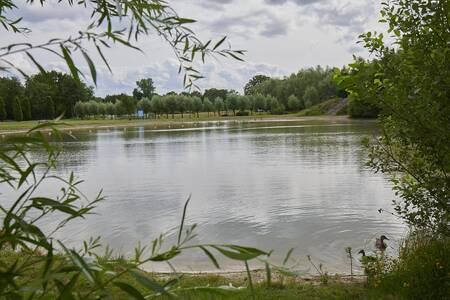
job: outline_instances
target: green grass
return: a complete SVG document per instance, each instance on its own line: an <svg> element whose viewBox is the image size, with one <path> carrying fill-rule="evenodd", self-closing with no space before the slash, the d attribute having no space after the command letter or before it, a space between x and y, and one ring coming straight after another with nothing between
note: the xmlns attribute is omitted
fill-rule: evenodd
<svg viewBox="0 0 450 300"><path fill-rule="evenodd" d="M211 287L229 286L230 284L234 287L240 287L240 289L219 294L213 294L204 292L192 291L185 291L178 293L181 299L240 299L244 300L253 299L340 299L359 299L363 300L382 299L399 299L391 296L386 293L382 294L371 289L359 281L350 282L341 280L339 276L333 277L330 279L328 284L322 284L317 280L308 281L291 278L285 278L282 283L274 280L269 288L264 280L254 284L254 295L247 286L247 281L245 276L225 276L218 274L200 274L196 275L188 274L183 274L179 286L180 288ZM0 253L0 261L6 265L11 265L17 260L19 264L27 258L26 254L18 253L9 251ZM109 295L113 296L107 299L129 299L128 295L118 288L110 284L107 289ZM176 276L165 274L147 273L142 271L141 274L158 282L162 283L162 279L167 280ZM130 275L124 275L118 280L132 285L137 288L140 292L144 293L145 289ZM75 287L75 291L83 293L90 290L90 286L87 280L82 277ZM32 279L38 276L41 265L37 264L32 268L27 271L27 277L23 280ZM160 299L169 299L162 296Z"/></svg>
<svg viewBox="0 0 450 300"><path fill-rule="evenodd" d="M343 100L341 99L332 99L328 100L301 111L296 115L301 116L318 116L322 115L329 114L329 112L340 105ZM343 115L347 114L346 108L346 104L344 106L338 109L335 113L337 115Z"/></svg>

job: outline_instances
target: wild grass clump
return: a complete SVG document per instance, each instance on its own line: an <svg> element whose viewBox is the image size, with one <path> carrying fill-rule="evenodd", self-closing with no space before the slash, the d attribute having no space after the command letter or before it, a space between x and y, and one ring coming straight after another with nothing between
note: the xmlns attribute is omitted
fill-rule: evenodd
<svg viewBox="0 0 450 300"><path fill-rule="evenodd" d="M414 233L410 235L405 241L400 250L399 257L395 262L392 271L383 276L380 281L378 288L398 296L405 299L450 299L450 240L446 237L430 237L423 234Z"/></svg>

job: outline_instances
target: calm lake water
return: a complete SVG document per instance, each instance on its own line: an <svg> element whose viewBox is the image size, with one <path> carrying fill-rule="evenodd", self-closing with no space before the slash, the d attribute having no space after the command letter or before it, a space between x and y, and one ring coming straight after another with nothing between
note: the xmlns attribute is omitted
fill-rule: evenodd
<svg viewBox="0 0 450 300"><path fill-rule="evenodd" d="M304 258L308 254L330 272L348 272L348 265L344 248L351 245L356 252L360 249L372 249L375 237L384 234L390 238L388 251L393 252L406 228L391 215L377 213L379 208L391 209L391 201L395 198L388 182L382 175L373 173L364 166L366 155L360 144L362 137L376 135L375 123L364 121L350 121L344 118L320 119L301 121L230 122L190 124L193 128L182 128L179 124L167 130L143 127L106 129L76 133L77 140L63 141L64 152L57 172L64 174L73 171L86 182L80 187L92 197L102 188L107 199L96 210L96 214L64 231L58 236L71 246L79 246L82 240L101 235L104 242L122 254L131 254L136 243L148 244L161 233L168 232L169 241L175 237L175 228L179 223L184 203L191 193L192 199L188 209L187 224L198 223L198 236L193 243L234 243L274 251L273 260L280 262L290 247L295 247L294 256L304 263L301 268L308 268ZM211 271L215 268L201 252L188 252L174 262L178 269L184 271ZM242 270L243 264L221 259L223 270ZM166 265L149 265L149 270L167 270Z"/></svg>

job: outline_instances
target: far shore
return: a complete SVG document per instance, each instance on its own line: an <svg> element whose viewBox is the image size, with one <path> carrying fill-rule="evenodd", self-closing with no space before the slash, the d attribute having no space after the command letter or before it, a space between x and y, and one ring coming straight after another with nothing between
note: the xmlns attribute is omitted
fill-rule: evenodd
<svg viewBox="0 0 450 300"><path fill-rule="evenodd" d="M269 122L286 122L290 121L305 122L311 122L314 124L342 122L374 122L370 120L359 120L351 119L347 116L334 116L330 115L314 116L299 116L295 114L275 115L266 114L262 115L257 114L249 116L229 116L225 117L201 114L199 118L185 116L183 119L177 114L174 119L171 116L157 119L153 118L145 119L68 119L59 121L58 129L64 131L92 130L103 129L139 127L143 126L157 130L168 129L191 128L210 123L216 123L220 124L229 122L246 123ZM0 122L0 136L19 134L24 134L34 127L44 123L41 121L31 121L15 122L10 121L6 122ZM43 131L49 131L50 129L44 127Z"/></svg>

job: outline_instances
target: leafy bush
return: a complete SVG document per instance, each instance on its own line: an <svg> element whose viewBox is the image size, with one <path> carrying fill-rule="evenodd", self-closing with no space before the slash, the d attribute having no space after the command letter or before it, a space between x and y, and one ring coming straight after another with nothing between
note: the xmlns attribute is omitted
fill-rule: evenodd
<svg viewBox="0 0 450 300"><path fill-rule="evenodd" d="M444 239L438 239L425 236L421 234L414 234L408 237L408 238L400 249L399 259L393 261L393 266L392 271L384 275L379 282L379 289L383 290L406 299L416 299L420 300L431 299L450 299L450 240L446 238Z"/></svg>
<svg viewBox="0 0 450 300"><path fill-rule="evenodd" d="M450 25L448 1L391 0L383 3L381 13L382 21L388 25L391 40L387 43L382 33L371 32L361 35L361 41L375 59L370 62L358 60L351 64L349 73L338 76L340 84L346 87L350 94L350 98L363 99L373 105L380 108L380 122L382 129L382 136L368 145L370 152L369 166L374 170L388 175L398 197L395 203L395 210L407 223L415 228L450 237L450 101L450 45L447 38Z"/></svg>

